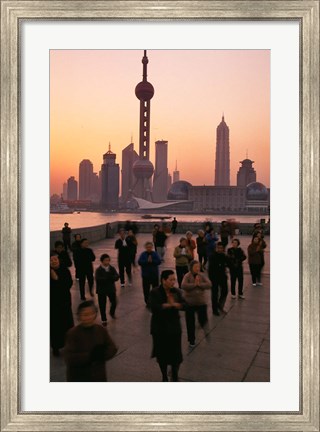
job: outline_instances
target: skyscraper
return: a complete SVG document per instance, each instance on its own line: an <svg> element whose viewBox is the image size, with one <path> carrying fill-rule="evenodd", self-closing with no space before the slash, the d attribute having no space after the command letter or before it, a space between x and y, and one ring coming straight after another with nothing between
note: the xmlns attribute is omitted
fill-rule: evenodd
<svg viewBox="0 0 320 432"><path fill-rule="evenodd" d="M73 176L69 178L67 182L67 199L71 201L73 201L77 200L78 196L78 182L76 181L74 176Z"/></svg>
<svg viewBox="0 0 320 432"><path fill-rule="evenodd" d="M155 169L153 181L153 202L162 202L166 201L167 197L168 173L167 161L168 157L168 141L158 140L155 144Z"/></svg>
<svg viewBox="0 0 320 432"><path fill-rule="evenodd" d="M253 182L256 182L256 172L253 167L252 165L254 161L248 159L244 159L244 160L239 162L243 165L239 168L239 170L237 174L237 186L241 187L245 187L249 184Z"/></svg>
<svg viewBox="0 0 320 432"><path fill-rule="evenodd" d="M146 50L144 50L144 55L142 60L143 66L143 81L136 85L135 92L136 96L140 101L140 121L139 144L139 159L134 163L133 170L136 179L136 183L134 187L135 195L138 197L143 198L148 200L152 200L152 195L150 182L154 169L152 164L149 159L150 141L150 101L154 94L154 89L151 83L147 82L147 69L148 59L146 54Z"/></svg>
<svg viewBox="0 0 320 432"><path fill-rule="evenodd" d="M109 143L109 150L103 156L103 163L101 166L101 205L105 208L110 210L114 210L118 209L119 203L119 164L116 164L116 154L111 151L111 147Z"/></svg>
<svg viewBox="0 0 320 432"><path fill-rule="evenodd" d="M167 188L167 192L168 192L172 184L172 177L169 173L168 175Z"/></svg>
<svg viewBox="0 0 320 432"><path fill-rule="evenodd" d="M133 166L136 161L139 160L139 156L134 149L134 144L132 143L122 150L122 158L121 181L121 199L123 203L132 197L133 189L136 180L133 171Z"/></svg>
<svg viewBox="0 0 320 432"><path fill-rule="evenodd" d="M230 186L230 160L229 137L229 129L226 123L225 124L224 116L222 116L222 122L217 126L216 141L216 149L215 172L215 186Z"/></svg>
<svg viewBox="0 0 320 432"><path fill-rule="evenodd" d="M174 183L180 180L180 173L177 168L177 161L176 159L176 164L175 171L173 171L173 183Z"/></svg>
<svg viewBox="0 0 320 432"><path fill-rule="evenodd" d="M91 199L91 195L93 172L93 165L90 160L84 159L86 160L82 160L79 166L79 200L89 200Z"/></svg>

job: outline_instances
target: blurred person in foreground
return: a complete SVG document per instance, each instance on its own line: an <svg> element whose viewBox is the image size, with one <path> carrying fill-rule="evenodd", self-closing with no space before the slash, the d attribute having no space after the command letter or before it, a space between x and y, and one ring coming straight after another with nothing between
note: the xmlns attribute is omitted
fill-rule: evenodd
<svg viewBox="0 0 320 432"><path fill-rule="evenodd" d="M70 292L73 282L69 269L60 263L58 255L53 252L50 257L50 343L55 357L60 355L60 349L64 347L65 343L65 337L68 330L74 325L71 304L71 296Z"/></svg>
<svg viewBox="0 0 320 432"><path fill-rule="evenodd" d="M138 262L141 268L141 274L142 278L143 290L144 299L146 306L149 306L149 295L151 287L154 288L159 285L159 272L158 268L161 263L161 260L157 252L153 251L153 242L145 242L145 251L141 253Z"/></svg>
<svg viewBox="0 0 320 432"><path fill-rule="evenodd" d="M190 262L190 270L183 278L181 287L184 292L184 297L188 305L186 312L186 323L190 350L195 347L195 315L197 314L199 324L206 334L207 332L206 326L208 322L206 298L205 291L211 289L212 285L210 281L205 275L201 273L201 267L199 262L195 260Z"/></svg>
<svg viewBox="0 0 320 432"><path fill-rule="evenodd" d="M152 357L156 357L162 374L162 382L168 381L168 365L171 365L172 381L178 382L178 373L179 367L183 359L181 347L181 338L182 332L179 311L184 310L187 306L180 289L174 287L176 279L173 270L164 270L161 274L161 282L159 287L154 289L150 292L149 301L152 313L151 324L151 332L153 340L153 344Z"/></svg>
<svg viewBox="0 0 320 432"><path fill-rule="evenodd" d="M79 305L77 313L79 324L68 332L66 340L66 344L64 357L67 367L67 382L103 382L107 381L106 368L105 362L110 359L116 354L118 349L105 328L95 323L97 313L97 309L92 301L85 301Z"/></svg>
<svg viewBox="0 0 320 432"><path fill-rule="evenodd" d="M116 289L115 282L119 280L119 275L114 267L110 263L110 256L107 254L102 254L100 258L100 266L96 269L95 274L96 286L96 290L98 297L98 301L102 325L105 326L107 325L106 307L107 303L107 298L109 298L110 304L110 315L114 320L117 302L116 297Z"/></svg>

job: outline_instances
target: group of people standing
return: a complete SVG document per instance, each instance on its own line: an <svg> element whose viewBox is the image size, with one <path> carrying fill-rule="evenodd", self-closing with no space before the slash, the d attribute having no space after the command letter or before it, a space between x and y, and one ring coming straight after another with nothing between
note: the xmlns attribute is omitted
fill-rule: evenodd
<svg viewBox="0 0 320 432"><path fill-rule="evenodd" d="M240 246L240 240L232 237L231 246L225 250L227 244L224 238L222 225L220 232L220 238L210 225L198 231L198 236L194 241L192 231L187 231L185 237L181 237L173 252L175 260L175 270L163 270L159 278L159 267L164 263L166 248L167 234L161 225L155 224L151 240L145 243L144 250L139 256L137 262L141 269L143 299L147 308L152 312L151 331L153 342L152 356L157 358L162 375L162 381L168 381L167 370L169 364L172 368L172 380L177 382L179 366L182 361L180 311L185 311L187 334L190 350L195 347L195 317L208 338L207 290L211 292L211 303L213 315L225 313L224 307L228 293L228 282L227 267L230 273L232 299L236 299L236 285L238 281L238 298L244 300L243 287L243 263L247 258ZM118 271L111 263L110 255L103 253L100 258L100 264L94 272L93 265L96 257L87 240L76 234L73 244L65 245L72 251L76 277L79 281L81 303L78 309L79 328L74 331L70 290L73 284L69 268L72 263L63 241L57 241L50 259L51 302L50 306L51 344L54 355L58 355L66 340L65 357L67 364L67 380L105 380L102 372L95 375L91 370L93 364L100 361L100 366L117 352L116 346L108 334L105 338L96 328L94 323L97 316L97 310L93 301L86 301L85 292L85 283L87 279L90 295L94 297L93 286L95 281L102 326L106 328L107 322L106 307L108 298L110 305L109 315L114 319L117 304L116 293L116 283L119 279L121 288L125 287L125 274L127 275L128 285L132 286L132 267L136 265L138 241L134 231L121 229L114 246L118 253ZM261 270L264 264L264 250L266 246L262 230L255 230L247 252L253 286L261 285ZM79 377L73 353L76 348L77 341L82 341L86 347L86 363L87 371L85 376ZM99 349L92 347L92 337L99 341ZM175 288L176 278L179 288ZM198 260L194 259L197 251Z"/></svg>

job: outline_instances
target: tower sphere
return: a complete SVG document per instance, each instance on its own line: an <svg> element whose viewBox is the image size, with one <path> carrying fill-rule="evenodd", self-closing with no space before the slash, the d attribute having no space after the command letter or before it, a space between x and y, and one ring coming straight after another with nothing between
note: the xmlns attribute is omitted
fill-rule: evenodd
<svg viewBox="0 0 320 432"><path fill-rule="evenodd" d="M141 179L149 179L153 175L154 169L153 165L149 160L143 159L145 160L138 160L134 163L133 167L133 171L136 178Z"/></svg>
<svg viewBox="0 0 320 432"><path fill-rule="evenodd" d="M268 200L268 191L266 187L266 186L259 182L252 182L246 186L246 199L249 200L255 200L264 201Z"/></svg>
<svg viewBox="0 0 320 432"><path fill-rule="evenodd" d="M148 101L149 100L153 97L154 93L154 88L152 85L152 84L147 81L140 81L142 82L138 83L135 89L135 93L137 98L144 101Z"/></svg>

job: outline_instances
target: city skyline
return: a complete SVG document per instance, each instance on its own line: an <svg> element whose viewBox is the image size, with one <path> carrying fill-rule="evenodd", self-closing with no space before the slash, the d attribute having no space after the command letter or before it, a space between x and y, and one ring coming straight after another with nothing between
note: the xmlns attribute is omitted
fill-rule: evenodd
<svg viewBox="0 0 320 432"><path fill-rule="evenodd" d="M268 50L258 51L162 51L148 50L148 76L155 89L151 111L150 160L155 163L155 140L168 140L168 162L169 174L173 173L177 159L181 178L195 185L213 185L215 159L216 129L223 114L230 129L230 184L235 185L239 162L245 158L246 152L255 163L259 181L270 187L270 58ZM109 140L122 168L121 152L132 140L137 151L139 144L139 104L134 93L135 86L141 78L141 64L142 50L126 51L53 51L50 55L50 119L51 193L61 193L63 184L71 176L76 176L80 160L89 158L93 164L94 171L98 171L101 164L101 155L105 153Z"/></svg>

